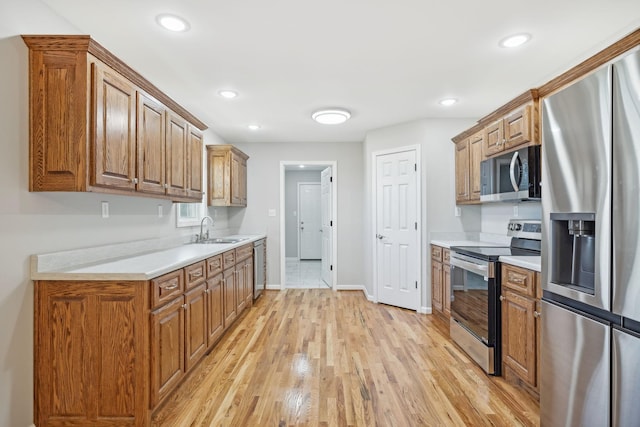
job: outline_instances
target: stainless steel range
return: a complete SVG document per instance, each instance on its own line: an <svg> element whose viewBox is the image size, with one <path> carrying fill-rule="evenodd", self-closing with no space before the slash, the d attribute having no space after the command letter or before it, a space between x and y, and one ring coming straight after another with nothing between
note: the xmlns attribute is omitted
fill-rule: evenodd
<svg viewBox="0 0 640 427"><path fill-rule="evenodd" d="M510 246L457 246L451 247L451 304L450 337L489 374L501 375L501 304L499 299L500 293L500 265L498 261L500 256L540 256L541 224L540 220L510 220L507 235L512 237Z"/></svg>

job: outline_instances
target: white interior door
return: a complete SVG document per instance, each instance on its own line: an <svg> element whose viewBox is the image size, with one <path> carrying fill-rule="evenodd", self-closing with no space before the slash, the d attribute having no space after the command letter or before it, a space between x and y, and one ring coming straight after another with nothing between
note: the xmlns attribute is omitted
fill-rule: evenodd
<svg viewBox="0 0 640 427"><path fill-rule="evenodd" d="M406 151L376 156L376 246L377 268L376 274L379 302L410 309L418 310L419 305L418 274L419 268L419 256L417 223L418 207L416 150Z"/></svg>
<svg viewBox="0 0 640 427"><path fill-rule="evenodd" d="M300 250L299 257L301 260L310 259L320 260L322 256L321 198L321 187L320 183L300 183L298 187L299 213L299 232Z"/></svg>
<svg viewBox="0 0 640 427"><path fill-rule="evenodd" d="M322 255L321 264L321 275L322 279L328 286L332 287L332 276L331 272L332 266L332 259L331 255L332 251L332 220L331 213L332 189L331 166L321 171L321 237L322 241L321 248Z"/></svg>

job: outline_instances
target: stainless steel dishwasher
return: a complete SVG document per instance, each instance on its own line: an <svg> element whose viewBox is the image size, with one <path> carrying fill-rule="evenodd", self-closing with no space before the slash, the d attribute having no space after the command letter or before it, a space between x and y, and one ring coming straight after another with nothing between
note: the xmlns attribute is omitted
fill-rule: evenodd
<svg viewBox="0 0 640 427"><path fill-rule="evenodd" d="M266 239L261 239L254 242L254 283L253 294L254 300L260 296L266 285Z"/></svg>

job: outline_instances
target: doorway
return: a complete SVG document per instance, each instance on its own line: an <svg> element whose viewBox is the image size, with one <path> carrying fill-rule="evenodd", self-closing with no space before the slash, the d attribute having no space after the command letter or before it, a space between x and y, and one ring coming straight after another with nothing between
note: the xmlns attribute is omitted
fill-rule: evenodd
<svg viewBox="0 0 640 427"><path fill-rule="evenodd" d="M335 161L280 161L280 210L281 242L280 248L281 262L281 289L288 287L326 287L335 289L337 275L336 250L337 222L335 221L337 209L337 177Z"/></svg>
<svg viewBox="0 0 640 427"><path fill-rule="evenodd" d="M420 307L421 296L420 205L420 189L419 146L413 146L377 152L373 153L373 202L374 252L373 275L375 283L376 297L378 302L418 311Z"/></svg>

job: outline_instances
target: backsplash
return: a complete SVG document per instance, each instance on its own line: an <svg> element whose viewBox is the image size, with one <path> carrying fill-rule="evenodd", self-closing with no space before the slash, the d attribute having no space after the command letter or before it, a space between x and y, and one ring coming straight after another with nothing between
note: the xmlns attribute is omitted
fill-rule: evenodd
<svg viewBox="0 0 640 427"><path fill-rule="evenodd" d="M505 235L507 231L507 226L509 219L513 218L526 219L541 219L541 202L524 202L502 203L486 203L481 206L481 233L487 233Z"/></svg>

